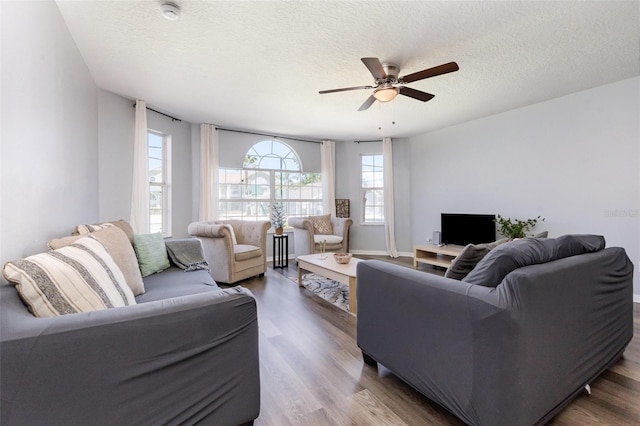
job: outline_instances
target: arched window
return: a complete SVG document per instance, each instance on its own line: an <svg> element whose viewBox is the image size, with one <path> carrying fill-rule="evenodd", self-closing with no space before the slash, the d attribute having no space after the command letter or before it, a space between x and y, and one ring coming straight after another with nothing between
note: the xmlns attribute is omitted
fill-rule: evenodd
<svg viewBox="0 0 640 426"><path fill-rule="evenodd" d="M269 140L259 142L251 147L244 158L243 168L251 168L276 170L301 171L300 165L300 161L294 150L284 143L277 140Z"/></svg>
<svg viewBox="0 0 640 426"><path fill-rule="evenodd" d="M242 169L219 168L219 219L270 220L271 206L281 203L287 216L305 216L322 214L322 192L321 175L317 173L304 173L298 155L290 146L279 140L273 139L258 142L249 149L244 158Z"/></svg>

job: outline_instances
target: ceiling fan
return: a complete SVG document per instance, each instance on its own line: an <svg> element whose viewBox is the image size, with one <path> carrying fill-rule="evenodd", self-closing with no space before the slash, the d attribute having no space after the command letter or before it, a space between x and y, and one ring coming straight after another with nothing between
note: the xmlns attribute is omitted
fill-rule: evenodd
<svg viewBox="0 0 640 426"><path fill-rule="evenodd" d="M322 94L346 91L368 89L374 89L373 93L360 107L357 111L363 111L367 109L377 100L381 102L387 102L392 100L399 94L413 98L423 102L431 100L435 95L404 86L404 84L460 70L455 61L406 75L403 77L398 77L400 69L399 66L393 63L381 63L378 58L360 58L364 64L372 74L375 80L373 86L360 86L319 91Z"/></svg>

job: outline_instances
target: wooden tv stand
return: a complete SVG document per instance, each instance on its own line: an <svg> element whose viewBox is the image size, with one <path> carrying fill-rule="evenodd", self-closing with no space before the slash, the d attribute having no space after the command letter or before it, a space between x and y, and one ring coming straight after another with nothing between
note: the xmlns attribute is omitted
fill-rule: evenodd
<svg viewBox="0 0 640 426"><path fill-rule="evenodd" d="M414 246L414 267L417 268L420 262L422 263L444 268L448 268L451 264L453 259L461 252L464 247L456 245L446 245L440 246L433 244L428 244L426 245L418 245Z"/></svg>

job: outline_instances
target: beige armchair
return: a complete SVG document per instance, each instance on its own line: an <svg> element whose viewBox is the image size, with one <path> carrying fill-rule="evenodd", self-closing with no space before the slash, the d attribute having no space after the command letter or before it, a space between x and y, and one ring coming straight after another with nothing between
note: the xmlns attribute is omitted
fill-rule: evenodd
<svg viewBox="0 0 640 426"><path fill-rule="evenodd" d="M353 222L351 218L330 218L332 231L331 234L315 234L312 219L321 217L289 217L288 224L293 227L294 239L294 245L296 257L307 254L316 253L320 251L320 245L322 241L326 241L325 250L331 252L348 252L349 242L349 229Z"/></svg>
<svg viewBox="0 0 640 426"><path fill-rule="evenodd" d="M225 221L201 222L191 223L188 227L188 233L201 241L205 259L208 263L210 268L210 274L216 282L230 284L253 276L265 274L266 268L266 234L271 225L269 221L259 221L223 220Z"/></svg>

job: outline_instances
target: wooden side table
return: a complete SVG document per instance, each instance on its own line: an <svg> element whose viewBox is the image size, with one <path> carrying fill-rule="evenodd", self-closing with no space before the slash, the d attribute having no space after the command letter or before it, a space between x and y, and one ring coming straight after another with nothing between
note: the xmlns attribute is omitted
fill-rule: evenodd
<svg viewBox="0 0 640 426"><path fill-rule="evenodd" d="M455 245L447 245L441 246L430 244L425 245L418 245L414 246L414 268L418 268L418 264L422 263L443 268L448 268L451 264L453 259L461 252L464 247Z"/></svg>
<svg viewBox="0 0 640 426"><path fill-rule="evenodd" d="M273 236L273 268L288 268L288 234L283 234L279 235L275 234Z"/></svg>

